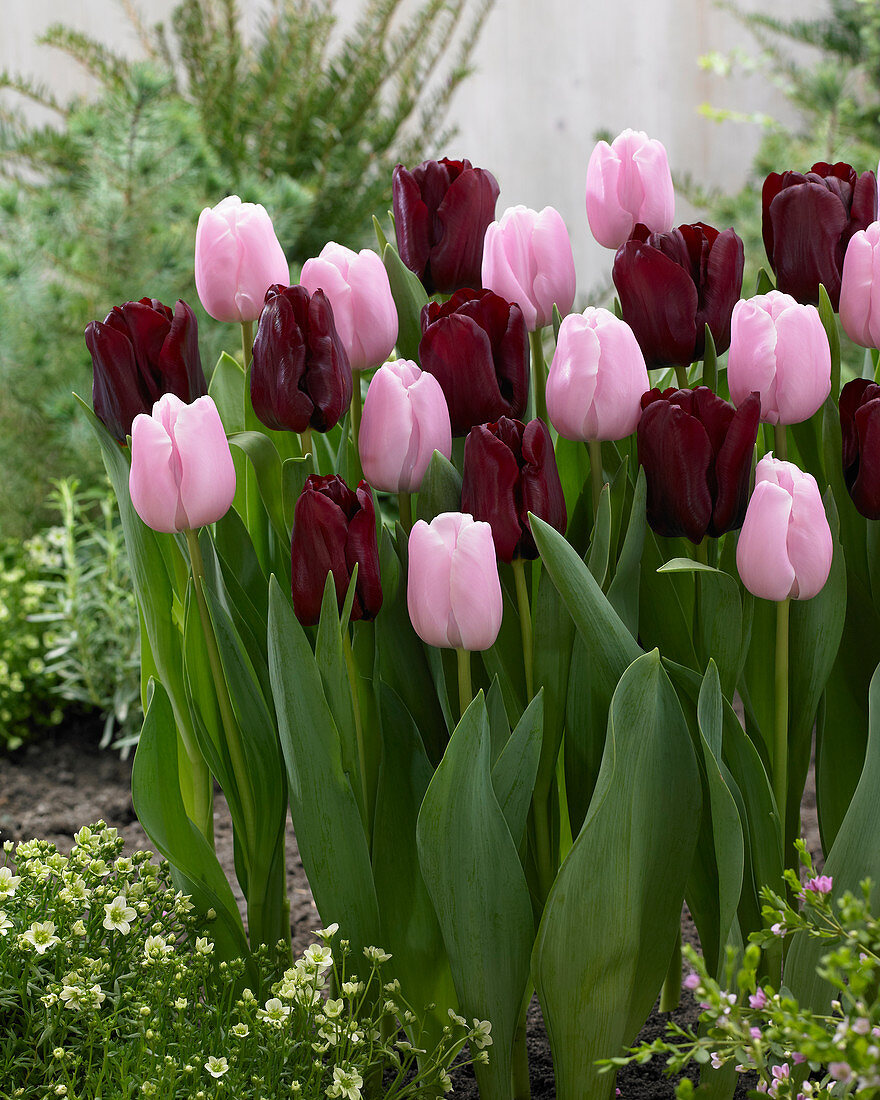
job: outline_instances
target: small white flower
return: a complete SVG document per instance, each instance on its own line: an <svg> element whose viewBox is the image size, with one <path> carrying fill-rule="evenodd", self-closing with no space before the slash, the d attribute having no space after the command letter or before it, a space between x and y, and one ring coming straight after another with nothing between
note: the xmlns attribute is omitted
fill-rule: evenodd
<svg viewBox="0 0 880 1100"><path fill-rule="evenodd" d="M79 937L86 936L87 932L86 926L83 920L79 919L72 925L72 934Z"/></svg>
<svg viewBox="0 0 880 1100"><path fill-rule="evenodd" d="M137 915L136 910L127 904L126 898L122 895L117 895L112 902L104 905L105 915L102 923L104 928L117 931L126 936L131 928L130 922L136 919Z"/></svg>
<svg viewBox="0 0 880 1100"><path fill-rule="evenodd" d="M180 997L175 1000L174 1005L175 1008L181 1011L186 1009L188 1004L187 998Z"/></svg>
<svg viewBox="0 0 880 1100"><path fill-rule="evenodd" d="M144 955L150 959L158 959L170 954L172 949L167 943L164 937L160 935L153 935L146 937L144 945Z"/></svg>
<svg viewBox="0 0 880 1100"><path fill-rule="evenodd" d="M339 924L334 922L326 928L316 930L312 930L311 934L323 940L331 939L335 935L339 928Z"/></svg>
<svg viewBox="0 0 880 1100"><path fill-rule="evenodd" d="M197 937L196 942L196 952L203 955L210 955L214 949L214 945L209 941L207 937Z"/></svg>
<svg viewBox="0 0 880 1100"><path fill-rule="evenodd" d="M384 952L381 948L373 946L364 947L364 954L368 960L378 963L384 963L391 959L391 954Z"/></svg>
<svg viewBox="0 0 880 1100"><path fill-rule="evenodd" d="M245 1023L238 1023L232 1026L231 1031L236 1037L245 1038L249 1033L249 1026Z"/></svg>
<svg viewBox="0 0 880 1100"><path fill-rule="evenodd" d="M21 876L14 876L9 867L4 866L0 868L0 899L11 897L16 893L16 889L21 881Z"/></svg>
<svg viewBox="0 0 880 1100"><path fill-rule="evenodd" d="M343 983L341 989L344 995L347 997L353 998L364 990L364 983L359 981L348 981Z"/></svg>
<svg viewBox="0 0 880 1100"><path fill-rule="evenodd" d="M479 1050L494 1044L490 1033L492 1025L490 1021L473 1019L473 1031L471 1037L471 1041Z"/></svg>
<svg viewBox="0 0 880 1100"><path fill-rule="evenodd" d="M461 1016L456 1014L453 1009L449 1008L448 1011L448 1015L454 1024L464 1027L466 1027L466 1020Z"/></svg>
<svg viewBox="0 0 880 1100"><path fill-rule="evenodd" d="M331 1098L344 1098L344 1100L361 1100L361 1088L363 1084L363 1079L357 1070L349 1067L337 1067L333 1069L333 1082L325 1091L327 1096Z"/></svg>
<svg viewBox="0 0 880 1100"><path fill-rule="evenodd" d="M34 922L28 931L23 934L23 939L32 945L38 954L42 955L50 948L61 941L55 934L55 926L52 920L42 922Z"/></svg>
<svg viewBox="0 0 880 1100"><path fill-rule="evenodd" d="M217 1079L221 1078L228 1071L229 1067L226 1057L221 1057L210 1056L204 1066L210 1075Z"/></svg>
<svg viewBox="0 0 880 1100"><path fill-rule="evenodd" d="M259 1009L257 1013L258 1018L264 1021L271 1026L278 1028L282 1028L285 1024L292 1010L290 1006L284 1005L279 998L271 998L266 1002L265 1009Z"/></svg>
<svg viewBox="0 0 880 1100"><path fill-rule="evenodd" d="M0 909L0 937L5 937L7 934L9 929L13 927L12 922L8 919L6 913Z"/></svg>
<svg viewBox="0 0 880 1100"><path fill-rule="evenodd" d="M84 1006L83 995L83 991L79 988L75 986L66 985L62 987L60 998L66 1008L77 1011L81 1010Z"/></svg>
<svg viewBox="0 0 880 1100"><path fill-rule="evenodd" d="M312 944L307 948L303 954L302 960L297 960L302 963L306 969L318 971L324 971L328 969L332 966L333 959L331 949L325 945Z"/></svg>

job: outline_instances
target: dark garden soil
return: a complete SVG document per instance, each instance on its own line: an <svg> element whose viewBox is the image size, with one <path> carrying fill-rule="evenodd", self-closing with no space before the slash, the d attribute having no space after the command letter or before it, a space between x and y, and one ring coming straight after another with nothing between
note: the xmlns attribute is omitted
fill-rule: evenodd
<svg viewBox="0 0 880 1100"><path fill-rule="evenodd" d="M80 826L102 819L119 830L129 850L152 847L134 814L130 791L131 758L123 761L115 751L99 749L100 725L88 716L80 716L9 755L0 754L0 839L17 841L37 837L50 840L64 853L70 850L73 834ZM311 931L320 927L320 918L314 905L289 819L287 835L287 874L294 951L301 952L312 940ZM551 1057L537 999L533 999L528 1018L528 1044L533 1100L553 1100L555 1093ZM622 1100L662 1100L674 1097L674 1084L662 1076L662 1064L656 1059L646 1065L622 1070L617 1082ZM222 794L218 791L215 798L215 834L217 854L228 875L242 911L244 906L234 875L231 819ZM814 793L808 788L802 811L803 832L814 855L819 852ZM454 1071L455 1100L476 1100L478 1095L472 1072L467 1068ZM689 993L683 992L682 1005L671 1017L682 1026L695 1025L699 1011ZM667 1018L655 1009L638 1038L649 1041L662 1034ZM685 912L681 929L686 942L699 946L693 924ZM753 1082L739 1081L734 1100L744 1100Z"/></svg>

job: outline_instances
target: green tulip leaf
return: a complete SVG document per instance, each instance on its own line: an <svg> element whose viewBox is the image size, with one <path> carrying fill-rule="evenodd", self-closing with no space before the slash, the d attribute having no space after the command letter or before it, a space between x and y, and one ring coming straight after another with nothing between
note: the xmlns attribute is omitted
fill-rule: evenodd
<svg viewBox="0 0 880 1100"><path fill-rule="evenodd" d="M276 535L282 544L289 547L290 533L285 521L282 494L282 467L280 458L274 443L265 435L257 431L243 431L230 436L229 443L243 451L247 456L255 472L262 502Z"/></svg>
<svg viewBox="0 0 880 1100"><path fill-rule="evenodd" d="M718 383L717 353L714 338L707 322L704 327L705 347L703 360L702 385L711 389L713 393L717 393Z"/></svg>
<svg viewBox="0 0 880 1100"><path fill-rule="evenodd" d="M504 748L491 770L492 781L496 797L504 815L512 838L517 848L522 843L529 806L531 802L540 757L543 720L543 689L541 689L526 709Z"/></svg>
<svg viewBox="0 0 880 1100"><path fill-rule="evenodd" d="M404 265L397 251L390 243L386 243L382 253L382 258L388 277L398 316L398 328L397 347L401 357L418 362L418 352L422 334L421 323L421 311L428 301L428 296L419 278Z"/></svg>
<svg viewBox="0 0 880 1100"><path fill-rule="evenodd" d="M554 302L552 314L552 324L554 337L554 341L558 341L560 327L563 319L557 306Z"/></svg>
<svg viewBox="0 0 880 1100"><path fill-rule="evenodd" d="M313 456L310 454L303 458L286 459L282 465L282 496L285 528L292 532L294 518L295 506L303 490L307 477L317 472Z"/></svg>
<svg viewBox="0 0 880 1100"><path fill-rule="evenodd" d="M756 284L756 295L761 295L766 294L775 289L775 285L767 271L762 266L758 273Z"/></svg>
<svg viewBox="0 0 880 1100"><path fill-rule="evenodd" d="M540 762L535 787L537 797L547 797L554 780L557 759L564 726L573 646L577 637L574 622L549 574L541 569L533 617L533 666L534 682L541 686L544 694L543 705L544 715Z"/></svg>
<svg viewBox="0 0 880 1100"><path fill-rule="evenodd" d="M639 467L624 541L612 581L607 592L608 600L635 639L639 636L639 597L642 555L645 541L646 523L646 481L644 470Z"/></svg>
<svg viewBox="0 0 880 1100"><path fill-rule="evenodd" d="M597 511L594 521L589 555L587 563L590 571L600 588L604 588L608 574L611 543L611 494L610 485L606 483L601 490Z"/></svg>
<svg viewBox="0 0 880 1100"><path fill-rule="evenodd" d="M215 403L227 436L245 430L245 396L246 374L242 367L241 363L224 351L217 360L208 388L208 393Z"/></svg>
<svg viewBox="0 0 880 1100"><path fill-rule="evenodd" d="M612 1057L632 1042L654 1003L677 941L685 886L694 854L700 815L700 783L689 732L676 694L655 651L637 658L621 676L609 709L605 753L588 815L550 890L533 952L533 974L551 1044L558 1095L604 1100L614 1095L614 1077L598 1074L595 1059Z"/></svg>
<svg viewBox="0 0 880 1100"><path fill-rule="evenodd" d="M461 476L449 460L435 449L421 484L417 501L417 518L429 523L440 513L460 510L462 481Z"/></svg>
<svg viewBox="0 0 880 1100"><path fill-rule="evenodd" d="M494 676L492 680L486 698L489 721L491 750L490 755L490 763L493 768L510 737L510 726L498 677Z"/></svg>
<svg viewBox="0 0 880 1100"><path fill-rule="evenodd" d="M372 217L372 222L378 245L378 249L380 256L384 254L385 249L389 243L378 219L374 214Z"/></svg>
<svg viewBox="0 0 880 1100"><path fill-rule="evenodd" d="M841 370L841 353L839 333L836 314L824 285L819 284L819 296L818 311L827 335L831 354L831 391L830 398L836 402L840 392Z"/></svg>

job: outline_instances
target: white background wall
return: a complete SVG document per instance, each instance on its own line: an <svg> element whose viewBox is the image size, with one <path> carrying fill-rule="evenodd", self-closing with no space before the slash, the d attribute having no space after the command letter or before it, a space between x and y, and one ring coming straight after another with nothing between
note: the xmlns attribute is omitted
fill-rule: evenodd
<svg viewBox="0 0 880 1100"><path fill-rule="evenodd" d="M738 46L756 54L754 42L738 21L708 0L497 0L474 55L475 73L456 95L451 114L460 134L452 149L435 150L436 155L464 156L494 172L502 188L498 211L519 202L537 208L550 204L561 210L573 239L580 299L609 278L610 255L591 240L584 210L585 169L597 130L643 129L666 144L674 172L688 172L700 183L736 190L744 181L761 132L757 123L713 122L697 113L701 103L788 118L782 95L759 77L725 79L701 70L697 58L710 51L726 52ZM88 80L69 59L33 42L38 33L58 20L135 54L138 43L117 0L28 0L0 0L0 67L38 76L61 97L90 90ZM824 10L824 0L774 0L773 15L810 17ZM139 9L149 23L168 17L176 0L139 0ZM365 0L335 0L341 26L350 25ZM252 25L264 0L240 0L246 25ZM768 9L763 0L739 0L743 10ZM691 220L692 212L681 202L677 221Z"/></svg>

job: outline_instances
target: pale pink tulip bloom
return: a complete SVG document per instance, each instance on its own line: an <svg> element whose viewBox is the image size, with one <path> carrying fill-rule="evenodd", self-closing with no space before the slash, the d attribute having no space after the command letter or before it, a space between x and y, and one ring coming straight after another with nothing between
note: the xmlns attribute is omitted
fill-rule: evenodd
<svg viewBox="0 0 880 1100"><path fill-rule="evenodd" d="M666 149L659 140L648 138L647 133L626 129L610 144L602 140L595 146L588 164L586 186L586 207L590 229L598 243L608 248L617 249L629 239L636 224L644 224L652 232L666 233L672 228L674 219L674 191Z"/></svg>
<svg viewBox="0 0 880 1100"><path fill-rule="evenodd" d="M224 516L231 505L236 487L235 471L228 441L215 404L211 396L203 396L187 405L172 393L166 393L153 406L152 414L137 414L132 426L130 493L133 506L144 523L160 532L178 532L212 523Z"/></svg>
<svg viewBox="0 0 880 1100"><path fill-rule="evenodd" d="M368 370L384 362L393 350L398 334L398 317L386 270L379 256L367 248L358 253L335 242L328 242L317 257L308 259L303 266L300 282L312 295L319 288L323 290L332 307L335 325L349 357L352 370Z"/></svg>
<svg viewBox="0 0 880 1100"><path fill-rule="evenodd" d="M262 205L242 202L237 195L224 198L217 206L202 210L197 226L195 248L195 281L200 300L207 313L218 320L226 322L244 322L258 320L263 306L266 292L273 284L289 285L290 273L288 264L276 235L269 215Z"/></svg>
<svg viewBox="0 0 880 1100"><path fill-rule="evenodd" d="M769 452L757 465L754 491L749 502L737 546L737 567L744 585L754 595L767 600L810 599L821 591L829 576L833 553L832 537L818 486L813 476L802 471L794 464L776 459Z"/></svg>
<svg viewBox="0 0 880 1100"><path fill-rule="evenodd" d="M847 246L843 267L839 309L840 321L846 333L856 343L865 348L877 348L880 344L880 222L873 222L867 229L855 233Z"/></svg>
<svg viewBox="0 0 880 1100"><path fill-rule="evenodd" d="M435 450L450 459L452 442L450 418L445 397L437 379L410 360L397 360L384 364L373 376L365 399L359 435L359 453L365 478L373 488L386 492L399 493L417 492Z"/></svg>
<svg viewBox="0 0 880 1100"><path fill-rule="evenodd" d="M451 512L440 514L429 524L421 520L416 522L409 537L407 599L410 618L416 632L427 644L439 647L481 651L490 648L496 640L502 621L502 597L491 526L467 514Z"/></svg>
<svg viewBox="0 0 880 1100"><path fill-rule="evenodd" d="M800 305L789 295L774 290L734 304L731 321L731 341L728 356L728 383L731 399L738 406L755 390L761 397L761 421L771 424L794 424L806 420L820 408L830 393L831 381L831 356L827 336L817 309L811 305Z"/></svg>
<svg viewBox="0 0 880 1100"><path fill-rule="evenodd" d="M521 309L529 331L534 331L551 323L554 303L563 317L569 312L573 304L576 286L575 266L569 237L561 215L549 205L539 212L520 205L506 210L501 218L488 226L484 240L482 267L482 285L509 302L515 302Z"/></svg>
<svg viewBox="0 0 880 1100"><path fill-rule="evenodd" d="M547 380L546 395L548 417L561 436L573 440L619 440L635 432L641 413L641 396L651 388L644 357L631 327L607 310L590 306L581 314L571 314L563 319Z"/></svg>

